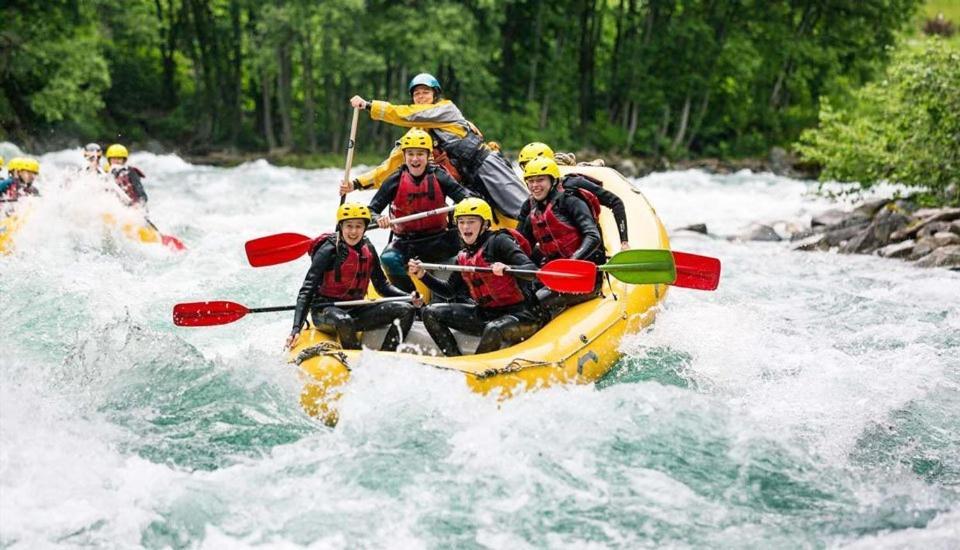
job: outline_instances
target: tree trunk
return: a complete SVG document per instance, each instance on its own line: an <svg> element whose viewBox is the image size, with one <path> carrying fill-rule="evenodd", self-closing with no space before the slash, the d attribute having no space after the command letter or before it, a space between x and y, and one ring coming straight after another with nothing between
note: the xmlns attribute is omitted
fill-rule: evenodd
<svg viewBox="0 0 960 550"><path fill-rule="evenodd" d="M281 122L281 144L286 149L292 149L294 144L292 125L291 57L289 41L281 45L277 51L279 66L278 77L277 81L278 85L278 106Z"/></svg>
<svg viewBox="0 0 960 550"><path fill-rule="evenodd" d="M315 90L313 76L313 45L309 31L304 33L303 40L301 44L301 56L303 68L304 114L304 130L307 140L307 147L309 152L315 153L317 149L316 118L315 105Z"/></svg>
<svg viewBox="0 0 960 550"><path fill-rule="evenodd" d="M673 151L677 151L683 142L689 121L689 116L691 104L691 98L690 93L687 93L681 113L680 121L678 125L676 133L670 147Z"/></svg>
<svg viewBox="0 0 960 550"><path fill-rule="evenodd" d="M270 86L272 79L266 68L262 68L261 89L263 108L263 129L269 152L278 148L274 134L272 114L272 107Z"/></svg>

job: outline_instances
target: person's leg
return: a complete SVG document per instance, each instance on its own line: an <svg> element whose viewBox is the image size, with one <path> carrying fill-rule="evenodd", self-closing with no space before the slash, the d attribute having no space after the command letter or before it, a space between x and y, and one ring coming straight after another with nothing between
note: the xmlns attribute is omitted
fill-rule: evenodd
<svg viewBox="0 0 960 550"><path fill-rule="evenodd" d="M483 185L493 202L495 207L508 216L515 219L519 214L523 202L529 198L529 192L518 176L509 162L499 155L489 154L477 170L476 176Z"/></svg>
<svg viewBox="0 0 960 550"><path fill-rule="evenodd" d="M483 330L480 342L475 353L479 354L498 350L505 346L509 346L529 338L540 328L540 324L534 320L532 315L505 315L487 323Z"/></svg>
<svg viewBox="0 0 960 550"><path fill-rule="evenodd" d="M539 289L536 293L538 301L542 309L549 314L550 319L554 317L567 308L593 299L600 295L598 290L588 294L570 294L558 293L544 287Z"/></svg>
<svg viewBox="0 0 960 550"><path fill-rule="evenodd" d="M442 303L429 305L423 310L422 315L424 326L444 355L449 356L458 356L462 354L458 344L450 329L456 329L471 335L481 335L483 324L476 314L476 306L468 304L450 303Z"/></svg>
<svg viewBox="0 0 960 550"><path fill-rule="evenodd" d="M384 351L395 351L404 335L408 334L414 320L415 308L412 304L405 302L385 302L387 303L373 304L357 308L349 313L353 318L356 329L361 331L388 326L387 332L380 349Z"/></svg>
<svg viewBox="0 0 960 550"><path fill-rule="evenodd" d="M415 250L411 250L410 257L417 257L422 261L434 263L440 263L447 262L456 257L459 252L461 247L459 234L456 228L451 228L442 233L416 242Z"/></svg>
<svg viewBox="0 0 960 550"><path fill-rule="evenodd" d="M407 254L407 248L401 239L395 239L384 249L380 255L380 261L386 275L392 284L398 288L407 292L412 292L415 288L413 283L407 274L407 261L409 257Z"/></svg>
<svg viewBox="0 0 960 550"><path fill-rule="evenodd" d="M347 311L336 307L327 307L320 310L313 310L311 314L315 327L321 331L330 334L336 334L339 338L341 347L345 349L360 349L360 342L356 335L357 331L354 320Z"/></svg>

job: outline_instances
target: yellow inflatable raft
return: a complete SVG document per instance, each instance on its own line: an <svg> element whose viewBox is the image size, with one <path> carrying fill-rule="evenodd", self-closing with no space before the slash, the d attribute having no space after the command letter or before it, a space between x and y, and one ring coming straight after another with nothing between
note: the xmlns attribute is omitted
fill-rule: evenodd
<svg viewBox="0 0 960 550"><path fill-rule="evenodd" d="M608 277L603 288L603 297L573 307L562 313L531 338L514 346L485 354L448 357L396 352L340 350L334 337L311 328L303 331L288 359L299 367L304 386L301 395L301 404L306 412L333 426L338 419L337 401L350 377L350 370L362 354L410 357L422 364L462 373L467 386L482 394L497 393L502 399L525 389L541 388L560 383L592 383L607 373L619 357L619 343L624 335L634 333L653 322L656 307L666 294L667 285L629 285ZM600 181L623 200L629 217L629 243L635 249L669 249L669 242L665 229L652 207L643 194L611 167L560 167L564 173L580 173ZM600 221L608 256L620 251L619 235L611 212L603 208ZM426 350L430 347L429 337L423 340L424 331L417 322L401 349L417 338ZM377 347L383 336L378 336L365 337L372 347ZM465 350L474 348L469 343L460 347Z"/></svg>
<svg viewBox="0 0 960 550"><path fill-rule="evenodd" d="M117 227L124 236L134 241L146 244L161 244L173 250L184 250L184 246L177 238L161 234L151 226L128 222L119 223L112 214L103 214L102 218L106 227ZM8 254L14 250L14 235L26 222L29 217L29 212L21 214L14 214L0 220L0 254Z"/></svg>

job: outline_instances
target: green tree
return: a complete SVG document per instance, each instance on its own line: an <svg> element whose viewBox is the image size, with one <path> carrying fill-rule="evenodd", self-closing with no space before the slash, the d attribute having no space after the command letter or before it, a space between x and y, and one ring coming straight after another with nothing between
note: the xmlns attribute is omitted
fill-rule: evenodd
<svg viewBox="0 0 960 550"><path fill-rule="evenodd" d="M882 80L866 85L856 92L849 106L839 110L826 101L821 110L819 128L804 131L796 148L807 159L824 167L821 178L858 182L865 189L881 181L890 181L925 189L936 202L960 202L956 189L948 193L949 185L960 183L960 72L960 45L934 37L924 41L904 44L897 48L895 55Z"/></svg>

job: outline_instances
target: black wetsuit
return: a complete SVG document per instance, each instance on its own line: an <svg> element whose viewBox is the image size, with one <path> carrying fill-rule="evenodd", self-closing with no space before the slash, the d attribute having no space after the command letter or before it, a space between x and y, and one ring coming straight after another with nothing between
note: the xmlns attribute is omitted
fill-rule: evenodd
<svg viewBox="0 0 960 550"><path fill-rule="evenodd" d="M458 234L455 228L449 227L443 231L427 234L394 234L393 239L384 250L381 260L391 282L398 287L409 292L415 288L407 273L407 261L411 258L418 258L426 262L444 262L456 255L460 247ZM412 179L418 183L429 174L435 174L443 194L457 202L474 195L450 176L444 169L432 165L427 167L423 175ZM369 204L370 212L380 213L393 202L397 194L402 174L408 169L404 165L383 183Z"/></svg>
<svg viewBox="0 0 960 550"><path fill-rule="evenodd" d="M570 174L562 179L561 185L566 190L583 189L592 193L597 197L601 206L607 207L612 211L617 227L621 242L629 242L629 237L627 227L627 219L625 206L623 202L617 195L610 191L595 183L588 178L578 174ZM526 204L530 204L528 200Z"/></svg>
<svg viewBox="0 0 960 550"><path fill-rule="evenodd" d="M342 347L346 349L361 349L357 332L391 325L380 349L394 351L399 344L403 334L407 334L414 321L415 307L407 302L390 302L358 306L353 306L348 309L333 306L317 307L313 304L343 300L324 296L322 285L325 273L334 269L338 261L345 257L347 244L335 236L331 236L312 253L312 263L299 292L292 333L297 334L304 325L308 310L316 328L321 331L338 335ZM375 248L365 237L354 247L358 252L363 246L367 246L372 256L370 280L379 294L384 297L403 296L409 294L389 284L381 268ZM400 328L395 325L394 320L399 320Z"/></svg>
<svg viewBox="0 0 960 550"><path fill-rule="evenodd" d="M423 279L424 284L437 294L453 302L432 304L425 308L422 313L423 324L443 353L448 356L462 355L450 328L481 338L475 353L486 353L527 339L542 326L544 317L538 305L532 283L533 275L505 274L504 277L515 277L525 299L521 303L504 307L482 307L472 303L471 295L465 281L459 272L454 272L447 281L440 280L428 273ZM514 239L507 233L484 231L473 245L464 247L468 254L474 254L481 245L485 247L483 256L489 265L500 262L517 269L536 270L536 265L520 248Z"/></svg>
<svg viewBox="0 0 960 550"><path fill-rule="evenodd" d="M125 198L132 204L139 204L146 205L148 198L141 179L145 176L141 170L133 166L125 165L118 167L111 167L111 173L115 178L117 184L124 193Z"/></svg>
<svg viewBox="0 0 960 550"><path fill-rule="evenodd" d="M599 265L606 263L606 256L600 231L587 202L578 196L576 191L566 190L561 193L555 185L550 191L543 201L536 201L532 198L527 202L532 205L526 209L519 221L518 229L535 248L534 259L541 265L556 258L545 258L540 252L529 221L530 208L534 208L539 212L544 211L550 203L556 201L553 212L563 222L576 228L581 237L581 244L569 258L591 261ZM594 292L587 294L566 294L558 293L544 287L536 291L540 305L553 316L567 307L587 301L599 295L602 284L602 274L598 270Z"/></svg>

